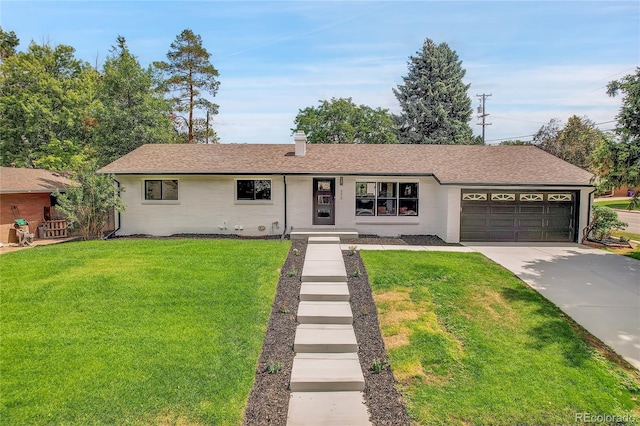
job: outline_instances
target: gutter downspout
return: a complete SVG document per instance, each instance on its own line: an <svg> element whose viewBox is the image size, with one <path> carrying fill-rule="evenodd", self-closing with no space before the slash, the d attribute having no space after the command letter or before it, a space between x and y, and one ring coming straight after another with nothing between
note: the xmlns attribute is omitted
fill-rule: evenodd
<svg viewBox="0 0 640 426"><path fill-rule="evenodd" d="M286 175L283 174L284 194L284 228L283 233L281 236L281 241L284 239L287 231L287 188Z"/></svg>
<svg viewBox="0 0 640 426"><path fill-rule="evenodd" d="M107 240L113 236L116 232L120 230L121 226L121 212L117 210L117 218L118 226L112 231L104 237L104 240ZM121 186L119 182L114 178L111 179L116 183L118 190L118 194L120 194L120 190Z"/></svg>
<svg viewBox="0 0 640 426"><path fill-rule="evenodd" d="M584 235L584 229L589 228L588 227L591 222L592 210L592 194L594 194L597 190L597 188L594 188L588 195L588 202L587 223L585 227L586 228L583 228L583 235L580 241L581 245L588 237L588 235Z"/></svg>

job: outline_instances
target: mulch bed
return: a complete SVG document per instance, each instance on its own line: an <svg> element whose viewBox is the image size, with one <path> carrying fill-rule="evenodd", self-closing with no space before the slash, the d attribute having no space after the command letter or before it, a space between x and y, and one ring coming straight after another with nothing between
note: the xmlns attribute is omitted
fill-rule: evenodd
<svg viewBox="0 0 640 426"><path fill-rule="evenodd" d="M297 324L296 317L300 287L300 280L307 243L303 240L294 240L288 256L282 269L272 310L256 372L255 380L245 412L244 425L286 425L290 393L289 385L294 355L293 346ZM386 363L380 372L373 371L374 361L386 361L387 357L378 322L377 313L365 269L359 254L348 251L343 251L354 319L353 326L359 346L358 354L365 378L364 398L370 413L370 419L373 425L409 425L410 421L390 368ZM353 242L359 244L448 245L437 237L429 236L416 236L397 238L379 238L375 236L364 236ZM280 372L272 374L268 373L268 365L274 362L281 362L283 367ZM356 268L361 272L354 277ZM295 270L295 276L287 272Z"/></svg>
<svg viewBox="0 0 640 426"><path fill-rule="evenodd" d="M297 323L296 319L301 283L301 276L307 244L305 240L294 240L286 260L282 268L261 353L257 367L255 381L245 411L244 425L286 425L290 394L289 386L294 355L293 347ZM282 370L276 373L269 373L268 368L270 363L282 363Z"/></svg>

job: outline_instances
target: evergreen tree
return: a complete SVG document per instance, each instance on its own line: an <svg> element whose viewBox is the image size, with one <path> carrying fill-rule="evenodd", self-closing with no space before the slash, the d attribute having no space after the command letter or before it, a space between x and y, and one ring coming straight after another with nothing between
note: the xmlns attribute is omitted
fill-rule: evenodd
<svg viewBox="0 0 640 426"><path fill-rule="evenodd" d="M462 67L457 55L446 43L436 44L428 38L424 43L421 51L409 58L408 64L409 74L403 78L404 83L393 90L402 110L401 115L396 117L400 143L448 144L477 144L479 139L473 137L471 128L468 123L472 115L471 100L467 93L469 86L461 82L466 72Z"/></svg>
<svg viewBox="0 0 640 426"><path fill-rule="evenodd" d="M217 105L204 98L204 94L215 96L219 86L217 78L219 74L215 67L209 62L210 55L202 45L201 35L195 35L191 29L185 29L172 44L167 56L169 62L157 62L153 64L167 76L162 85L165 90L169 93L176 112L176 119L183 122L175 126L178 130L184 126L187 130L186 138L189 143L197 143L198 122L194 112L201 110L214 116L219 110ZM208 131L203 132L200 130L199 134L210 135Z"/></svg>
<svg viewBox="0 0 640 426"><path fill-rule="evenodd" d="M4 61L4 60L10 56L13 56L16 52L16 48L19 44L19 39L14 31L5 32L0 25L0 62Z"/></svg>
<svg viewBox="0 0 640 426"><path fill-rule="evenodd" d="M153 74L152 69L143 69L136 58L129 50L124 37L118 36L116 45L112 49L104 64L98 92L98 96L102 103L102 107L97 115L97 127L93 137L93 143L98 153L99 165L103 166L142 145L146 143L165 143L173 141L173 130L170 115L170 104L158 93L154 91Z"/></svg>

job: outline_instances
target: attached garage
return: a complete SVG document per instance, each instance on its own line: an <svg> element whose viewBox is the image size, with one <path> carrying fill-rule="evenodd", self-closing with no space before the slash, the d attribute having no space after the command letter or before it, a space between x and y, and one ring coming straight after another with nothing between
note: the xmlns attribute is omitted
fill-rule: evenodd
<svg viewBox="0 0 640 426"><path fill-rule="evenodd" d="M577 240L578 232L578 221L579 191L526 191L480 190L473 189L461 191L460 241L474 242L573 242Z"/></svg>

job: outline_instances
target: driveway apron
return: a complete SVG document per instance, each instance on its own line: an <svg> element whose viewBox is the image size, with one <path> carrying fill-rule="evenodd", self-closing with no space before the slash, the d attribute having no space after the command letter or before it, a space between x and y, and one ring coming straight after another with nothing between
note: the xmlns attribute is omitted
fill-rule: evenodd
<svg viewBox="0 0 640 426"><path fill-rule="evenodd" d="M640 261L577 244L491 243L466 243L465 245L482 254L509 270L556 305L583 327L610 347L635 367L640 369Z"/></svg>

